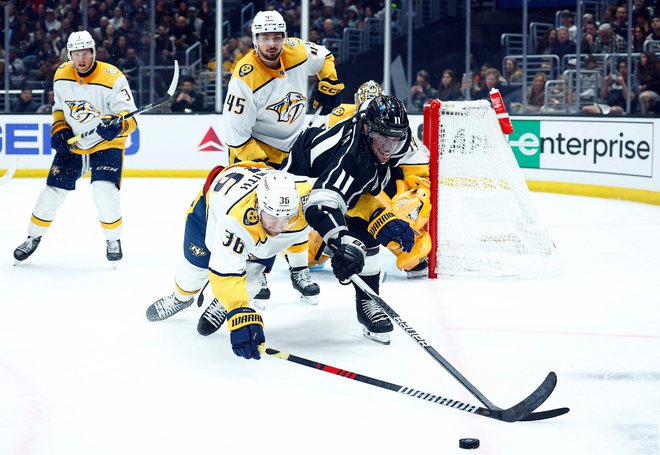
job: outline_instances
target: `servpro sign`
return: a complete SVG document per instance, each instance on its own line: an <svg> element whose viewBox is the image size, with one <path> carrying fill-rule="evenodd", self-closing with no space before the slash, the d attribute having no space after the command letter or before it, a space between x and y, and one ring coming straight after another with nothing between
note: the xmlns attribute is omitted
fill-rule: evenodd
<svg viewBox="0 0 660 455"><path fill-rule="evenodd" d="M652 177L653 161L654 126L652 122L613 122L583 121L576 119L566 120L513 120L514 132L509 137L510 144L521 168L530 168L615 174L648 177Z"/></svg>

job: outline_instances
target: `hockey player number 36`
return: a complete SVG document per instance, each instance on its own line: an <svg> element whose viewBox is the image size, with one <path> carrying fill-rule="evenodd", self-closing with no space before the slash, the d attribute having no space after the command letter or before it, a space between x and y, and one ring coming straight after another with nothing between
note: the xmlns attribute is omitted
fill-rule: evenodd
<svg viewBox="0 0 660 455"><path fill-rule="evenodd" d="M225 231L225 238L223 242L223 246L232 249L235 253L240 255L244 251L245 245L243 241L239 237L228 231Z"/></svg>

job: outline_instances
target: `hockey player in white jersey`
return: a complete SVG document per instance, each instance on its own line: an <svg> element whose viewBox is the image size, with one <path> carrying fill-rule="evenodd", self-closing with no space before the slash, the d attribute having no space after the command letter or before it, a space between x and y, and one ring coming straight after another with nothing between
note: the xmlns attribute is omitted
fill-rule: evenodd
<svg viewBox="0 0 660 455"><path fill-rule="evenodd" d="M319 78L314 108L322 107L321 114L326 115L340 103L340 94L345 85L338 79L333 56L325 47L295 38L287 38L285 21L277 11L261 11L255 15L251 28L254 48L236 64L229 83L223 112L224 136L230 152L230 163L245 161L262 161L277 169L287 155L291 145L304 128L308 101L306 90L308 77L315 75ZM257 300L265 303L270 295L266 275L262 274L259 278L262 286Z"/></svg>
<svg viewBox="0 0 660 455"><path fill-rule="evenodd" d="M291 37L287 38L285 21L277 11L261 11L256 14L251 27L254 49L237 63L229 81L223 113L225 139L230 151L230 163L241 161L263 161L278 169L293 143L305 126L305 114L308 103L306 89L309 76L317 75L319 80L316 98L313 103L314 110L322 106L321 115L328 115L340 102L340 94L345 85L338 79L333 55L323 46Z"/></svg>
<svg viewBox="0 0 660 455"><path fill-rule="evenodd" d="M223 169L219 166L211 171L202 190L189 209L184 236L184 258L176 272L174 293L155 302L145 311L149 321L162 321L192 305L194 298L208 279L215 298L199 319L198 332L207 336L218 330L227 318L234 352L238 355L247 358L259 358L258 344L264 340L262 317L247 305L260 287L258 279L262 267L276 255L286 249L292 253L288 257L294 287L300 294L303 302L316 304L320 290L311 280L307 266L307 238L310 229L303 214L303 206L311 189L311 183L306 179L275 170L261 163L242 162Z"/></svg>
<svg viewBox="0 0 660 455"><path fill-rule="evenodd" d="M90 169L91 173L92 193L102 228L106 238L106 256L108 261L117 261L123 258L120 239L122 221L119 193L123 166L123 156L127 136L138 127L135 118L117 122L120 116L136 109L132 93L125 76L115 66L96 60L95 41L87 30L70 33L67 43L69 61L62 64L56 71L53 84L55 101L53 108L53 122L51 130L51 146L56 152L47 178L46 187L42 190L32 214L28 229L28 238L13 252L16 263L26 260L37 248L69 191L75 190L77 180ZM96 133L83 138L73 145L66 143L70 139L95 128Z"/></svg>

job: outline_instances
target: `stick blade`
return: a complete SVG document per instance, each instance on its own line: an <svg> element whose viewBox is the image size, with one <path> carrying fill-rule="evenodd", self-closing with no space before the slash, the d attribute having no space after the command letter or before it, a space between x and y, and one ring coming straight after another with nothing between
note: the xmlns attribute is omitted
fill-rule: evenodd
<svg viewBox="0 0 660 455"><path fill-rule="evenodd" d="M549 419L563 415L569 412L570 408L564 407L560 408L544 411L534 412L523 418L519 421L533 421Z"/></svg>
<svg viewBox="0 0 660 455"><path fill-rule="evenodd" d="M501 420L508 422L516 422L530 415L536 409L544 403L553 391L557 382L557 377L554 372L550 372L540 386L531 394L519 403L508 409L501 411Z"/></svg>
<svg viewBox="0 0 660 455"><path fill-rule="evenodd" d="M179 65L177 60L175 58L174 63L174 74L169 89L167 90L167 94L171 97L173 96L175 92L178 85L179 75Z"/></svg>

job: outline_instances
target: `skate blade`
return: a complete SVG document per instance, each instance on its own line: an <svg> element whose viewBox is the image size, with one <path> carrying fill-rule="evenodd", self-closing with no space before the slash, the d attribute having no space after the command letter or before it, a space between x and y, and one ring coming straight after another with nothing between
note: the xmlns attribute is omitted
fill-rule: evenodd
<svg viewBox="0 0 660 455"><path fill-rule="evenodd" d="M259 309L260 310L266 310L266 305L268 301L269 300L258 299L254 299L249 303L253 306Z"/></svg>
<svg viewBox="0 0 660 455"><path fill-rule="evenodd" d="M15 258L14 263L13 265L16 266L22 263L24 261L16 260Z"/></svg>
<svg viewBox="0 0 660 455"><path fill-rule="evenodd" d="M367 328L363 326L363 336L371 340L380 344L386 345L390 345L390 333L378 333L370 332Z"/></svg>
<svg viewBox="0 0 660 455"><path fill-rule="evenodd" d="M318 305L318 295L312 296L304 296L300 293L299 296L300 301L309 305L314 305L314 306Z"/></svg>

